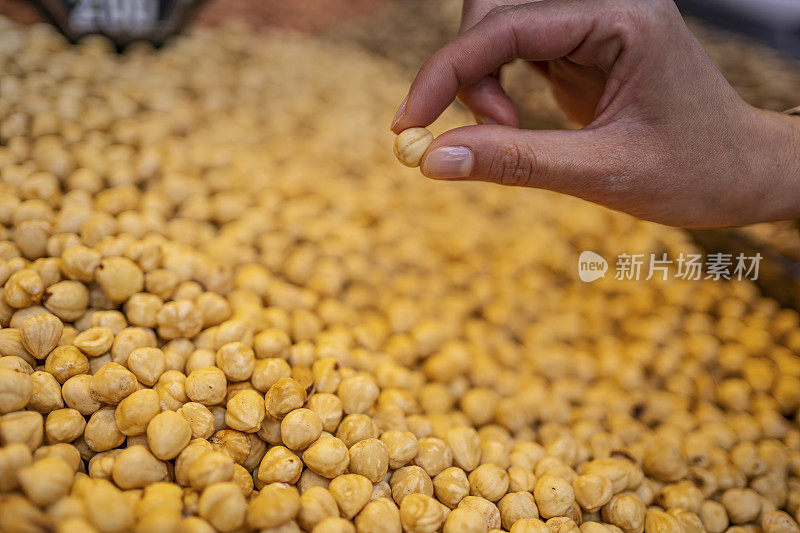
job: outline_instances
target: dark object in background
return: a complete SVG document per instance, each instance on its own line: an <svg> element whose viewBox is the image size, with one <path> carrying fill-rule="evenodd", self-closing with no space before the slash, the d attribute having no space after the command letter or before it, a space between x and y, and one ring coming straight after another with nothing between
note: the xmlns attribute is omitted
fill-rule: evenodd
<svg viewBox="0 0 800 533"><path fill-rule="evenodd" d="M751 257L759 253L762 257L760 262L758 278L754 282L760 289L763 295L770 297L779 302L782 306L800 310L800 263L782 251L741 231L726 229L706 229L702 230L686 230L700 247L709 252L719 252L730 253L734 258L739 252Z"/></svg>
<svg viewBox="0 0 800 533"><path fill-rule="evenodd" d="M795 57L800 58L800 1L796 0L675 0L681 12L699 17L719 27L747 35Z"/></svg>
<svg viewBox="0 0 800 533"><path fill-rule="evenodd" d="M205 0L37 0L36 3L45 14L70 40L74 41L87 34L102 34L111 39L119 48L135 41L148 41L158 46L171 36L181 31L190 20L192 15Z"/></svg>

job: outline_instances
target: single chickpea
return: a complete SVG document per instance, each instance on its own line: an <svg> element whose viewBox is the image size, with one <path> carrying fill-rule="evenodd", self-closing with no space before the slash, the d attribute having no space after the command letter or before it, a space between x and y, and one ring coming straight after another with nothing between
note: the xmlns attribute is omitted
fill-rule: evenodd
<svg viewBox="0 0 800 533"><path fill-rule="evenodd" d="M219 531L224 532L232 531L242 526L245 522L246 515L248 511L248 505L238 486L232 482L221 482L206 487L201 494L198 504L198 515L205 519Z"/></svg>
<svg viewBox="0 0 800 533"><path fill-rule="evenodd" d="M745 441L736 444L730 451L730 461L743 472L749 478L758 476L765 473L768 467L767 463L760 455L757 446L752 442Z"/></svg>
<svg viewBox="0 0 800 533"><path fill-rule="evenodd" d="M231 342L221 346L217 351L216 356L216 366L222 370L230 381L243 381L249 379L254 371L255 361L254 351L242 342Z"/></svg>
<svg viewBox="0 0 800 533"><path fill-rule="evenodd" d="M510 466L507 471L509 476L509 492L533 492L536 482L536 478L532 470L521 466Z"/></svg>
<svg viewBox="0 0 800 533"><path fill-rule="evenodd" d="M91 327L77 334L72 344L89 357L98 357L108 352L112 347L114 340L114 334L111 328L105 327Z"/></svg>
<svg viewBox="0 0 800 533"><path fill-rule="evenodd" d="M131 351L127 359L127 366L140 382L148 386L153 386L158 380L161 375L166 369L166 359L163 351L159 348L147 347L141 347Z"/></svg>
<svg viewBox="0 0 800 533"><path fill-rule="evenodd" d="M103 256L97 251L91 248L81 245L77 245L65 249L61 255L61 268L66 278L84 282L89 282L93 281L95 272L99 266Z"/></svg>
<svg viewBox="0 0 800 533"><path fill-rule="evenodd" d="M444 525L443 533L487 533L488 529L484 517L477 510L465 507L455 509L448 515Z"/></svg>
<svg viewBox="0 0 800 533"><path fill-rule="evenodd" d="M305 469L301 475L299 480L297 483L298 489L303 493L310 488L316 486L324 488L328 487L330 480L327 478L320 476L309 469Z"/></svg>
<svg viewBox="0 0 800 533"><path fill-rule="evenodd" d="M501 517L501 523L504 529L509 529L519 520L523 519L538 518L539 513L532 494L525 492L520 492L516 493L507 493L497 504Z"/></svg>
<svg viewBox="0 0 800 533"><path fill-rule="evenodd" d="M453 454L453 463L468 472L477 468L480 463L481 456L480 439L477 432L472 427L463 426L456 428L450 429L445 435L444 439Z"/></svg>
<svg viewBox="0 0 800 533"><path fill-rule="evenodd" d="M661 481L668 482L677 481L681 479L686 475L688 467L687 462L688 460L684 452L667 443L656 443L647 449L642 463L642 467L647 474Z"/></svg>
<svg viewBox="0 0 800 533"><path fill-rule="evenodd" d="M95 452L100 452L110 450L119 446L124 442L125 437L118 429L115 419L115 411L113 407L105 407L92 414L86 425L84 432L84 439L91 450Z"/></svg>
<svg viewBox="0 0 800 533"><path fill-rule="evenodd" d="M424 494L415 493L409 495L403 499L400 505L400 516L401 522L405 531L417 533L433 533L439 530L442 526L444 518L439 502L431 497Z"/></svg>
<svg viewBox="0 0 800 533"><path fill-rule="evenodd" d="M586 511L591 512L597 511L609 501L613 495L612 484L607 478L597 475L587 474L576 477L572 484L575 499L580 506Z"/></svg>
<svg viewBox="0 0 800 533"><path fill-rule="evenodd" d="M188 480L191 486L197 490L202 490L207 487L216 483L230 481L233 479L235 473L234 462L232 458L226 453L218 451L209 451L198 456L192 461L188 469Z"/></svg>
<svg viewBox="0 0 800 533"><path fill-rule="evenodd" d="M227 381L224 372L218 368L210 366L196 369L190 373L185 382L186 395L193 401L208 406L216 405L224 401Z"/></svg>
<svg viewBox="0 0 800 533"><path fill-rule="evenodd" d="M4 286L3 296L7 304L14 308L22 308L31 306L41 300L45 290L45 286L43 281L38 272L32 269L25 268L16 272L9 277Z"/></svg>
<svg viewBox="0 0 800 533"><path fill-rule="evenodd" d="M192 301L185 299L177 299L177 300L166 302L157 313L158 335L165 339L171 339L181 337L190 338L199 333L202 327L202 317Z"/></svg>
<svg viewBox="0 0 800 533"><path fill-rule="evenodd" d="M156 295L163 301L167 300L171 298L179 282L177 274L169 270L158 268L145 273L145 288L147 292Z"/></svg>
<svg viewBox="0 0 800 533"><path fill-rule="evenodd" d="M30 374L32 386L32 392L30 400L28 401L27 408L42 413L47 413L64 407L61 388L55 378L50 374L44 371L37 371Z"/></svg>
<svg viewBox="0 0 800 533"><path fill-rule="evenodd" d="M402 527L398 508L392 500L383 497L374 499L365 506L355 519L356 530L365 533L401 533Z"/></svg>
<svg viewBox="0 0 800 533"><path fill-rule="evenodd" d="M192 434L192 438L201 438L208 439L214 433L215 429L214 417L210 410L202 404L197 402L188 402L176 411L185 418L191 429Z"/></svg>
<svg viewBox="0 0 800 533"><path fill-rule="evenodd" d="M204 328L211 326L218 325L230 318L232 310L230 305L225 298L218 294L211 292L204 292L195 300L195 304L200 312Z"/></svg>
<svg viewBox="0 0 800 533"><path fill-rule="evenodd" d="M745 524L755 520L760 514L762 507L762 502L757 492L748 488L732 488L725 491L720 498L720 502L725 506L731 523L736 524Z"/></svg>
<svg viewBox="0 0 800 533"><path fill-rule="evenodd" d="M323 357L315 361L312 366L312 374L313 374L317 392L324 393L335 393L341 382L341 376L339 370L339 360L334 357Z"/></svg>
<svg viewBox="0 0 800 533"><path fill-rule="evenodd" d="M256 357L260 359L269 358L281 358L285 359L290 345L291 341L287 333L281 329L273 328L268 328L256 335L253 340Z"/></svg>
<svg viewBox="0 0 800 533"><path fill-rule="evenodd" d="M419 449L417 438L410 431L391 430L384 432L381 436L381 440L387 445L387 449L389 456L389 464L390 468L395 469L406 465L410 462L418 455Z"/></svg>
<svg viewBox="0 0 800 533"><path fill-rule="evenodd" d="M399 469L393 472L390 481L390 485L393 499L399 506L402 502L402 500L410 494L419 493L432 496L434 492L434 488L433 483L427 473L421 468L415 465L411 465Z"/></svg>
<svg viewBox="0 0 800 533"><path fill-rule="evenodd" d="M140 435L145 433L150 422L160 411L160 405L158 393L152 389L142 389L132 393L118 404L115 410L115 418L117 426L122 434L127 436Z"/></svg>
<svg viewBox="0 0 800 533"><path fill-rule="evenodd" d="M81 413L74 409L67 408L52 411L47 416L45 422L45 434L49 442L71 442L82 435L86 426L86 422Z"/></svg>
<svg viewBox="0 0 800 533"><path fill-rule="evenodd" d="M418 167L423 155L434 139L432 133L425 128L415 127L403 131L395 138L394 145L394 153L397 159L404 165L408 167Z"/></svg>
<svg viewBox="0 0 800 533"><path fill-rule="evenodd" d="M8 326L10 327L19 329L24 321L30 318L48 313L45 307L38 305L32 306L16 310L12 313Z"/></svg>
<svg viewBox="0 0 800 533"><path fill-rule="evenodd" d="M465 497L469 495L470 489L468 478L463 469L456 467L451 467L444 470L433 479L433 486L437 499L444 504L451 508L455 508L461 501Z"/></svg>
<svg viewBox="0 0 800 533"><path fill-rule="evenodd" d="M337 391L337 396L342 400L343 412L346 414L363 413L368 413L377 399L380 391L372 376L362 375L358 375L342 380Z"/></svg>
<svg viewBox="0 0 800 533"><path fill-rule="evenodd" d="M574 519L567 517L555 517L547 520L546 525L549 531L556 533L579 533L579 529Z"/></svg>
<svg viewBox="0 0 800 533"><path fill-rule="evenodd" d="M765 533L792 532L800 532L800 527L794 519L787 513L783 511L777 510L764 513L761 518L761 526Z"/></svg>
<svg viewBox="0 0 800 533"><path fill-rule="evenodd" d="M66 405L79 411L82 415L87 416L93 414L102 406L102 402L93 398L91 391L91 384L92 376L85 374L79 374L68 379L62 385L61 392Z"/></svg>
<svg viewBox="0 0 800 533"><path fill-rule="evenodd" d="M215 345L217 349L221 348L223 345L235 342L240 342L249 348L252 348L253 338L253 327L246 321L235 317L219 324L216 330Z"/></svg>
<svg viewBox="0 0 800 533"><path fill-rule="evenodd" d="M269 415L274 418L281 419L287 414L293 410L302 407L306 400L307 395L306 391L298 382L291 378L282 378L270 387L265 396L266 410Z"/></svg>
<svg viewBox="0 0 800 533"><path fill-rule="evenodd" d="M33 381L30 376L25 372L10 368L4 367L0 367L0 414L4 414L21 410L27 405L31 398L33 393Z"/></svg>
<svg viewBox="0 0 800 533"><path fill-rule="evenodd" d="M132 528L134 521L133 507L125 497L124 493L105 480L90 480L80 494L84 502L89 521L101 531L122 531ZM86 505L89 501L94 505Z"/></svg>
<svg viewBox="0 0 800 533"><path fill-rule="evenodd" d="M36 460L48 457L55 457L59 458L69 465L73 473L83 466L79 451L73 445L65 443L57 443L55 444L41 447L36 450L34 454L34 459Z"/></svg>
<svg viewBox="0 0 800 533"><path fill-rule="evenodd" d="M53 503L68 493L73 481L73 472L69 465L61 459L56 457L47 457L38 460L27 466L20 468L17 473L20 486L28 498L36 504L43 506Z"/></svg>
<svg viewBox="0 0 800 533"><path fill-rule="evenodd" d="M705 500L701 506L699 515L706 529L711 533L722 533L729 527L729 518L725 506L717 501L709 500Z"/></svg>
<svg viewBox="0 0 800 533"><path fill-rule="evenodd" d="M285 446L293 450L300 450L306 448L319 438L323 428L322 422L317 414L310 409L300 408L289 412L283 419L280 425L281 439Z"/></svg>
<svg viewBox="0 0 800 533"><path fill-rule="evenodd" d="M307 448L302 456L303 462L313 471L319 475L331 479L343 473L349 464L349 457L348 450L344 443L339 439L335 437L323 437L318 440Z"/></svg>
<svg viewBox="0 0 800 533"><path fill-rule="evenodd" d="M278 358L263 358L255 361L254 368L250 379L255 389L261 392L266 392L274 383L283 378L287 378L291 376L291 367L285 360Z"/></svg>
<svg viewBox="0 0 800 533"><path fill-rule="evenodd" d="M191 439L191 429L185 418L175 411L163 411L151 419L146 430L148 444L153 454L160 459L167 460L175 458L189 443Z"/></svg>
<svg viewBox="0 0 800 533"><path fill-rule="evenodd" d="M137 264L124 257L108 257L101 260L95 272L95 280L112 302L119 303L124 302L134 294L141 291L144 286L144 274Z"/></svg>
<svg viewBox="0 0 800 533"><path fill-rule="evenodd" d="M193 341L186 339L173 339L162 347L165 358L166 369L173 370L185 373L185 365L189 354L193 352L195 348Z"/></svg>
<svg viewBox="0 0 800 533"><path fill-rule="evenodd" d="M214 366L215 364L216 356L214 351L207 349L198 348L190 353L186 359L185 364L185 372L187 375L196 369L208 366ZM252 383L255 387L255 382ZM260 390L257 387L256 390Z"/></svg>
<svg viewBox="0 0 800 533"><path fill-rule="evenodd" d="M64 383L71 377L81 374L86 374L89 370L89 360L78 349L73 346L66 345L64 346L59 346L50 352L45 361L45 371L53 375L60 384Z"/></svg>
<svg viewBox="0 0 800 533"><path fill-rule="evenodd" d="M196 516L190 516L182 519L180 526L185 533L215 533L215 530L208 521Z"/></svg>
<svg viewBox="0 0 800 533"><path fill-rule="evenodd" d="M472 472L468 476L470 487L470 494L474 496L479 496L493 502L497 501L507 493L509 484L509 480L507 472L503 469L493 464L483 464L478 467Z"/></svg>
<svg viewBox="0 0 800 533"><path fill-rule="evenodd" d="M252 434L248 434L233 430L220 430L212 436L210 440L213 448L218 451L222 451L230 455L236 463L243 464L248 459L253 445L251 440Z"/></svg>
<svg viewBox="0 0 800 533"><path fill-rule="evenodd" d="M57 345L63 331L63 324L59 318L49 313L45 313L28 318L21 323L19 328L20 340L30 354L39 359L46 357Z"/></svg>
<svg viewBox="0 0 800 533"><path fill-rule="evenodd" d="M89 303L89 291L83 283L76 281L68 280L64 280L47 287L43 294L42 299L43 304L48 310L59 318L64 321L73 321L78 319L85 313Z"/></svg>
<svg viewBox="0 0 800 533"><path fill-rule="evenodd" d="M336 432L336 436L341 439L348 447L362 440L370 438L377 438L380 433L377 426L372 418L363 414L353 414L345 417L339 425ZM434 462L434 468L439 464Z"/></svg>
<svg viewBox="0 0 800 533"><path fill-rule="evenodd" d="M681 482L663 487L659 496L660 501L665 509L680 508L693 513L699 512L702 502L704 498L702 493L693 482L687 481Z"/></svg>
<svg viewBox="0 0 800 533"><path fill-rule="evenodd" d="M99 401L113 405L117 404L137 389L137 379L135 375L126 368L119 364L114 362L109 362L102 367L92 376L91 383L91 391L92 397ZM79 353L78 350L72 347L74 351Z"/></svg>
<svg viewBox="0 0 800 533"><path fill-rule="evenodd" d="M227 403L227 410L225 416L225 421L228 426L233 429L249 433L253 433L259 430L265 416L264 398L257 392L251 389L247 389L236 393Z"/></svg>
<svg viewBox="0 0 800 533"><path fill-rule="evenodd" d="M22 344L19 330L15 328L5 328L0 330L0 353L6 354L6 356L16 356L26 361L31 365L35 364L35 360L27 351Z"/></svg>
<svg viewBox="0 0 800 533"><path fill-rule="evenodd" d="M331 480L328 490L337 503L341 515L346 518L351 519L368 503L372 492L372 484L366 477L356 474L341 474Z"/></svg>
<svg viewBox="0 0 800 533"><path fill-rule="evenodd" d="M130 296L125 303L124 307L126 316L131 325L148 328L152 328L156 326L156 317L163 304L162 299L154 294L139 292Z"/></svg>
<svg viewBox="0 0 800 533"><path fill-rule="evenodd" d="M675 508L667 510L667 513L675 518L684 529L688 531L702 531L704 528L702 521L698 514L681 509Z"/></svg>
<svg viewBox="0 0 800 533"><path fill-rule="evenodd" d="M511 465L510 458L510 447L508 443L498 440L486 439L481 441L481 464L494 464L502 468L506 468Z"/></svg>
<svg viewBox="0 0 800 533"><path fill-rule="evenodd" d="M112 470L112 477L116 485L123 489L142 488L156 482L166 480L168 476L168 472L166 464L155 457L144 445L134 445L126 448L119 453L114 460Z"/></svg>
<svg viewBox="0 0 800 533"><path fill-rule="evenodd" d="M0 491L4 492L10 492L18 487L18 471L22 468L30 465L33 461L33 457L29 448L24 443L12 443L3 446L0 450Z"/></svg>
<svg viewBox="0 0 800 533"><path fill-rule="evenodd" d="M259 529L274 528L285 524L294 519L300 511L301 503L300 495L296 488L282 483L272 483L264 487L259 494L249 502L247 510L247 524L251 527Z"/></svg>
<svg viewBox="0 0 800 533"><path fill-rule="evenodd" d="M239 486L243 496L250 497L254 490L254 479L250 471L242 465L234 464L234 473L232 481Z"/></svg>
<svg viewBox="0 0 800 533"><path fill-rule="evenodd" d="M337 396L327 393L316 393L309 398L307 402L307 408L315 412L320 419L322 423L323 430L332 433L336 431L342 419L343 413L341 400Z"/></svg>
<svg viewBox="0 0 800 533"><path fill-rule="evenodd" d="M111 349L111 354L114 362L121 364L127 364L128 357L133 350L143 347L156 347L157 343L156 337L152 331L144 328L134 327L126 327L115 336Z"/></svg>
<svg viewBox="0 0 800 533"><path fill-rule="evenodd" d="M376 483L382 480L387 473L389 460L387 447L383 441L374 438L359 441L351 447L349 451L350 458L349 465L350 472L363 475L369 479L372 483Z"/></svg>
<svg viewBox="0 0 800 533"><path fill-rule="evenodd" d="M127 320L123 314L118 311L113 310L111 311L98 311L91 315L91 327L106 327L110 329L113 335L117 335L128 326Z"/></svg>
<svg viewBox="0 0 800 533"><path fill-rule="evenodd" d="M564 515L569 509L575 501L572 486L565 480L561 478L549 475L544 475L538 479L533 493L540 515L544 518L548 518Z"/></svg>
<svg viewBox="0 0 800 533"><path fill-rule="evenodd" d="M601 513L604 521L617 526L625 532L641 531L644 526L646 509L643 503L635 496L625 493L616 495L602 508Z"/></svg>
<svg viewBox="0 0 800 533"><path fill-rule="evenodd" d="M287 483L293 485L297 483L301 476L303 468L303 464L299 457L286 447L282 446L273 446L267 451L262 460L258 469L257 478L262 482L266 484L277 482Z"/></svg>
<svg viewBox="0 0 800 533"><path fill-rule="evenodd" d="M335 500L329 491L325 488L317 486L311 486L300 495L300 508L297 516L297 520L300 526L305 530L310 530L320 522L326 518L339 516L339 510Z"/></svg>

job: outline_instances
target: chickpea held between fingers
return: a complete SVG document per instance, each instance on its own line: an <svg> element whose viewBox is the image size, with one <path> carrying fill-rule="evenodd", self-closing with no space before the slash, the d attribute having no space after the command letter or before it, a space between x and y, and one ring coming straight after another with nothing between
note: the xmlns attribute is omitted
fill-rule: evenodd
<svg viewBox="0 0 800 533"><path fill-rule="evenodd" d="M396 157L403 165L410 167L419 167L422 156L433 141L433 136L430 131L424 128L410 128L403 131L395 138L393 150Z"/></svg>

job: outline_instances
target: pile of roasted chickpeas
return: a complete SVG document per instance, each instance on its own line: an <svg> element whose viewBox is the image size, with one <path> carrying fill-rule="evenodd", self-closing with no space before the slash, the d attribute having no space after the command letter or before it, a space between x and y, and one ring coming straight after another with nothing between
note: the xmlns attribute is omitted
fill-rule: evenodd
<svg viewBox="0 0 800 533"><path fill-rule="evenodd" d="M749 281L577 280L577 255L586 248L602 254L694 251L684 234L548 193L429 181L393 161L388 123L408 84L390 63L355 48L288 34L251 35L241 29L195 30L158 51L139 45L118 56L104 40L91 37L72 47L46 26L18 27L2 19L0 29L0 526L1 532L336 532L482 533L797 532L800 507L800 322L797 314L763 298ZM452 109L439 127L466 121L464 113Z"/></svg>

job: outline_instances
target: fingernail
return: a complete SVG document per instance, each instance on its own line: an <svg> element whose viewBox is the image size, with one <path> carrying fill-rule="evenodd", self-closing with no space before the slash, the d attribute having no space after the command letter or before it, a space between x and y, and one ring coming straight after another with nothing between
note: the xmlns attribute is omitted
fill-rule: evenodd
<svg viewBox="0 0 800 533"><path fill-rule="evenodd" d="M427 155L424 161L422 170L425 175L431 178L441 179L467 177L471 174L474 158L473 153L469 148L461 146L450 146L437 148Z"/></svg>
<svg viewBox="0 0 800 533"><path fill-rule="evenodd" d="M394 129L395 126L403 115L405 111L406 105L408 100L408 96L406 96L400 105L395 115L391 124L390 129Z"/></svg>
<svg viewBox="0 0 800 533"><path fill-rule="evenodd" d="M476 118L476 122L481 125L495 125L499 124L497 121L492 118L488 116L477 116Z"/></svg>

